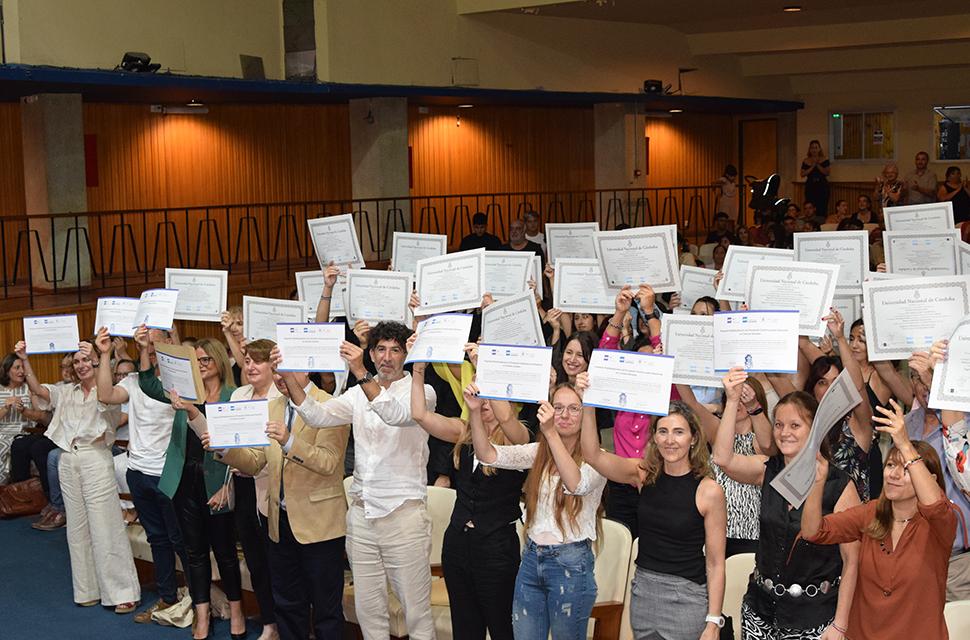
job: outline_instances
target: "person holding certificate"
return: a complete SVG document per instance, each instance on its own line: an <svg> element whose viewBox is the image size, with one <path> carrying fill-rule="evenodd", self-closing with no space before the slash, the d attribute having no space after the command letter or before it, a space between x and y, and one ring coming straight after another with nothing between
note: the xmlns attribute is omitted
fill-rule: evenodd
<svg viewBox="0 0 970 640"><path fill-rule="evenodd" d="M575 640L586 637L588 622L596 597L592 544L597 538L598 508L607 479L582 460L580 449L580 424L588 422L588 429L595 429L595 415L591 407L583 407L581 393L574 385L559 384L550 395L552 401L541 403L538 413L540 433L535 443L516 445L493 445L482 421L469 420L475 456L482 464L500 469L528 471L524 486L526 513L526 541L515 583L512 610L513 633L516 640L545 640L551 634L553 638ZM478 388L474 383L465 388L468 399L478 396ZM569 606L569 615L555 615Z"/></svg>
<svg viewBox="0 0 970 640"><path fill-rule="evenodd" d="M27 384L40 409L54 411L46 435L61 451L59 466L59 480L67 517L67 539L70 556L74 603L87 607L99 605L113 607L116 613L125 614L133 612L142 595L118 499L111 450L120 413L117 408L105 407L98 402L96 390L96 375L99 362L92 361L93 348L90 343L81 342L82 349L72 355L73 383L63 385L41 384L36 378L27 354L28 345L20 340L13 349L22 364Z"/></svg>
<svg viewBox="0 0 970 640"><path fill-rule="evenodd" d="M426 468L428 457L427 433L412 419L410 408L411 379L404 369L406 343L411 331L399 322L380 322L370 331L369 352L377 370L376 377L365 368L363 348L344 341L340 349L352 375L361 382L337 397L322 404L306 393L291 372L280 372L293 402L308 426L315 428L336 428L352 423L355 451L353 482L348 492L351 504L347 517L347 543L355 585L355 604L358 621L366 638L379 638L388 635L388 579L398 592L398 599L403 605L409 636L415 640L434 639L434 623L431 610L431 579L429 556L431 531L427 508ZM426 409L433 411L437 402L434 390L425 385Z"/></svg>
<svg viewBox="0 0 970 640"><path fill-rule="evenodd" d="M427 410L424 394L425 363L414 363L412 372L411 411L415 421L431 435L453 444L451 459L456 500L449 526L444 535L442 551L442 565L451 607L453 635L459 639L484 639L486 634L496 640L513 640L512 609L514 587L519 565L519 540L515 522L522 516L519 502L526 475L519 471L502 470L479 464L474 455L470 423L475 421L486 431L490 442L497 445L526 444L530 439L530 432L515 418L510 403L498 400L485 400L463 392L463 405L467 407L464 418L450 417Z"/></svg>
<svg viewBox="0 0 970 640"><path fill-rule="evenodd" d="M741 388L749 375L739 367L734 367L724 377L726 404L713 449L713 460L735 481L761 486L760 532L754 570L742 606L742 638L792 638L818 640L842 640L845 636L858 572L858 543L843 544L838 547L815 545L797 538L802 509L794 509L770 483L798 454L808 441L818 404L812 395L799 391L788 392L776 406L773 434L778 455L735 455L733 448L735 418L741 398ZM839 512L860 504L859 497L847 474L831 464L824 483L822 514Z"/></svg>
<svg viewBox="0 0 970 640"><path fill-rule="evenodd" d="M703 640L717 640L725 623L722 611L725 582L725 536L727 515L724 492L711 476L707 442L695 416L685 404L672 401L668 414L654 421L649 446L641 459L631 459L612 454L600 448L599 439L591 421L584 421L581 436L583 460L614 483L633 485L639 488L638 504L639 524L634 536L639 542L630 608L630 621L635 638L699 638Z"/></svg>
<svg viewBox="0 0 970 640"><path fill-rule="evenodd" d="M189 427L186 407L176 410L158 489L173 501L189 560L185 574L195 613L192 637L199 640L210 637L210 586L212 576L210 550L215 557L224 591L230 605L230 632L240 637L245 633L245 619L242 608L241 579L236 549L236 535L232 516L228 507L228 468L204 450L199 434ZM196 342L196 354L207 402L228 402L234 388L228 355L222 343L208 338ZM171 399L164 389L157 373L153 342L169 339L164 333L151 335L143 325L135 333L135 341L139 348L139 387L148 397L161 402L172 403Z"/></svg>
<svg viewBox="0 0 970 640"><path fill-rule="evenodd" d="M879 407L881 415L873 419L881 425L878 430L891 434L894 444L888 455L885 467L886 485L877 500L837 513L823 515L823 495L829 462L820 456L817 462L815 483L803 507L801 531L804 540L821 545L857 542L861 544L858 585L855 591L846 634L851 638L878 638L882 640L900 640L912 638L917 628L920 638L942 640L948 637L944 615L946 579L952 547L956 537L957 517L946 496L941 460L929 443L909 439L901 407L892 400L892 411Z"/></svg>

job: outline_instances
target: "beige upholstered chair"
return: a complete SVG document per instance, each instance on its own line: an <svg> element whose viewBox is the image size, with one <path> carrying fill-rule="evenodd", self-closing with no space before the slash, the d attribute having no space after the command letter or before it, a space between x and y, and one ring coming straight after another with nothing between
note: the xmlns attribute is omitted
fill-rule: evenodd
<svg viewBox="0 0 970 640"><path fill-rule="evenodd" d="M955 640L970 638L970 600L960 601L949 602L945 604L944 614L950 638Z"/></svg>
<svg viewBox="0 0 970 640"><path fill-rule="evenodd" d="M726 579L724 600L722 609L723 615L732 617L736 640L740 640L741 624L740 615L742 600L747 588L750 576L755 566L755 553L746 553L729 557L726 561Z"/></svg>

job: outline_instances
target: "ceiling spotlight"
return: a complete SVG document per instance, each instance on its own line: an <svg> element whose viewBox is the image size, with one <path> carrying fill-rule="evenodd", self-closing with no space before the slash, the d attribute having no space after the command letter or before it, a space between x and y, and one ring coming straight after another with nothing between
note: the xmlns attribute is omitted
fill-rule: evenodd
<svg viewBox="0 0 970 640"><path fill-rule="evenodd" d="M783 8L783 12L795 13L803 11L801 5L788 5Z"/></svg>
<svg viewBox="0 0 970 640"><path fill-rule="evenodd" d="M187 107L196 108L201 108L205 106L202 102L196 99L192 99L187 103L186 104Z"/></svg>
<svg viewBox="0 0 970 640"><path fill-rule="evenodd" d="M456 106L460 109L472 108L475 106L472 104L460 104Z"/></svg>
<svg viewBox="0 0 970 640"><path fill-rule="evenodd" d="M675 108L669 110L669 113L674 114L679 113L683 113L683 109Z"/></svg>

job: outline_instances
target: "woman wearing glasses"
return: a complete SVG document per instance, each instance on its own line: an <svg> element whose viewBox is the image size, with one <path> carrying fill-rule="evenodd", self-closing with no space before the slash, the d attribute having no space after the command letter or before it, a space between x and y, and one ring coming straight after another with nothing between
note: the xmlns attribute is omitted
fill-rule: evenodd
<svg viewBox="0 0 970 640"><path fill-rule="evenodd" d="M232 514L228 505L228 467L214 459L213 454L204 450L200 438L188 425L187 411L179 408L175 415L172 434L158 488L173 501L189 559L187 580L195 611L193 639L210 638L210 597L211 567L209 557L210 548L215 556L223 588L229 601L231 616L230 632L234 639L245 637L245 621L241 604L241 579L236 550L236 538ZM213 339L201 339L196 346L196 353L207 402L226 402L230 400L233 387L229 359L224 346ZM156 373L154 359L154 348L146 329L143 325L134 334L140 353L139 386L146 395L161 402L170 402Z"/></svg>
<svg viewBox="0 0 970 640"><path fill-rule="evenodd" d="M558 640L586 639L587 625L597 592L591 543L596 540L599 517L598 509L606 479L583 461L580 449L580 426L584 420L595 430L595 410L582 407L581 390L571 384L559 384L551 393L552 402L542 402L538 414L540 433L536 443L517 445L493 445L482 420L469 420L476 458L483 464L501 469L529 470L524 485L527 539L515 583L512 611L513 634L516 640L546 640L550 633ZM477 398L478 388L473 382L466 390L466 399Z"/></svg>

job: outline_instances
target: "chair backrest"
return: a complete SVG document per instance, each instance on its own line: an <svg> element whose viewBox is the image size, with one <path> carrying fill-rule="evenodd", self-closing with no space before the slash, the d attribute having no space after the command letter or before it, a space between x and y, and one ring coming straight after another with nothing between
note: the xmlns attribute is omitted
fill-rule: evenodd
<svg viewBox="0 0 970 640"><path fill-rule="evenodd" d="M725 564L726 582L722 609L723 615L733 617L736 640L740 640L741 621L740 615L742 600L747 588L748 582L755 565L755 553L745 553L728 557Z"/></svg>
<svg viewBox="0 0 970 640"><path fill-rule="evenodd" d="M427 510L432 523L432 541L430 561L433 566L441 563L441 558L444 533L450 522L456 499L456 493L454 489L432 486L428 486Z"/></svg>
<svg viewBox="0 0 970 640"><path fill-rule="evenodd" d="M970 638L970 600L947 602L944 609L944 615L950 638L955 639L961 639Z"/></svg>
<svg viewBox="0 0 970 640"><path fill-rule="evenodd" d="M704 263L705 267L712 268L714 263L713 256L714 249L717 245L717 243L707 243L700 246L698 256Z"/></svg>
<svg viewBox="0 0 970 640"><path fill-rule="evenodd" d="M623 602L629 583L629 564L632 551L632 537L629 530L626 526L612 520L602 519L602 536L594 547L596 554L596 558L594 571L597 585L597 603L604 602Z"/></svg>
<svg viewBox="0 0 970 640"><path fill-rule="evenodd" d="M347 501L348 509L351 504L351 500L349 495L349 491L353 481L353 474L344 479L343 483L345 492L345 497Z"/></svg>
<svg viewBox="0 0 970 640"><path fill-rule="evenodd" d="M618 640L634 640L633 632L630 621L630 608L632 593L632 586L628 586L624 602L623 612L621 618L621 623L620 632ZM636 560L638 545L638 538L632 541L632 548L628 565L628 579L632 582L636 569Z"/></svg>

